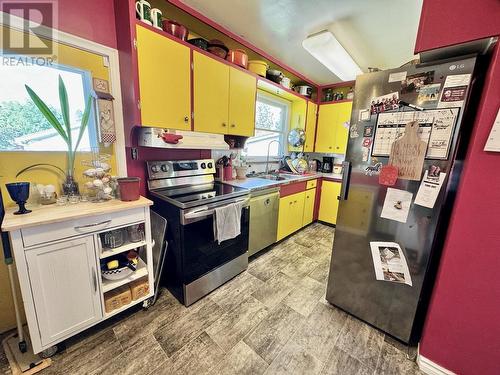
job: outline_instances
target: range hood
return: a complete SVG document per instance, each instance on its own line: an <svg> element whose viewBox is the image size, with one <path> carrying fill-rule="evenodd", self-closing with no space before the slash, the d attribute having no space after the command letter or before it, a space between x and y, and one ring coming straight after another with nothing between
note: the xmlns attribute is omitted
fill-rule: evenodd
<svg viewBox="0 0 500 375"><path fill-rule="evenodd" d="M190 131L185 131L174 129L168 129L149 127L139 127L136 129L138 137L138 146L159 148L178 149L200 149L223 150L228 150L229 146L224 139L224 135L218 134L206 133Z"/></svg>

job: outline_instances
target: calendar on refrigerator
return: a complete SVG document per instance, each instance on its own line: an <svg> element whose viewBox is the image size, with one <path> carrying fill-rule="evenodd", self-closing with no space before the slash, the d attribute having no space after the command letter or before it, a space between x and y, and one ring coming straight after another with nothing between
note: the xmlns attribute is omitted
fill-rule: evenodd
<svg viewBox="0 0 500 375"><path fill-rule="evenodd" d="M372 149L372 156L379 157L389 157L391 148L393 142L403 136L405 129L405 125L409 122L417 120L419 124L418 134L421 140L425 141L428 146L426 153L426 158L431 159L447 159L455 125L458 116L459 108L450 108L446 109L438 109L434 110L381 113L378 115Z"/></svg>

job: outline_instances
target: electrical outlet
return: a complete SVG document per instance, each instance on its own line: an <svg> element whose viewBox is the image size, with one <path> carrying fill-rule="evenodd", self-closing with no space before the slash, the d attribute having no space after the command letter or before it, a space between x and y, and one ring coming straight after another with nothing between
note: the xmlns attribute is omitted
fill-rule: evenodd
<svg viewBox="0 0 500 375"><path fill-rule="evenodd" d="M132 160L137 160L138 158L138 149L134 147L134 148L131 149L131 156Z"/></svg>

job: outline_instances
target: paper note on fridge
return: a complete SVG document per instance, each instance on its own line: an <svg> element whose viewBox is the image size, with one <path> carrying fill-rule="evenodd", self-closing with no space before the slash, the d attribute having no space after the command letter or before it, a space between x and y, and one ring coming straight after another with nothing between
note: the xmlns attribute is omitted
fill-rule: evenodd
<svg viewBox="0 0 500 375"><path fill-rule="evenodd" d="M399 72L391 73L389 76L388 82L390 83L395 82L400 82L406 79L407 73L406 71L402 71L404 72Z"/></svg>
<svg viewBox="0 0 500 375"><path fill-rule="evenodd" d="M426 170L420 186L415 199L414 203L421 206L429 208L433 208L442 186L447 173L438 173L438 175L430 176L428 170Z"/></svg>
<svg viewBox="0 0 500 375"><path fill-rule="evenodd" d="M487 151L496 152L500 152L500 109L499 107L497 114L497 115L487 140L484 150Z"/></svg>
<svg viewBox="0 0 500 375"><path fill-rule="evenodd" d="M388 188L387 191L381 215L382 218L393 220L404 223L406 223L407 219L413 196L413 194L407 191L392 188Z"/></svg>
<svg viewBox="0 0 500 375"><path fill-rule="evenodd" d="M451 75L447 76L441 92L441 96L437 108L461 107L463 105L468 86L471 78L471 74L460 74L458 75Z"/></svg>
<svg viewBox="0 0 500 375"><path fill-rule="evenodd" d="M370 246L376 279L379 280L405 284L412 286L412 282L406 258L398 243L392 242L370 242Z"/></svg>

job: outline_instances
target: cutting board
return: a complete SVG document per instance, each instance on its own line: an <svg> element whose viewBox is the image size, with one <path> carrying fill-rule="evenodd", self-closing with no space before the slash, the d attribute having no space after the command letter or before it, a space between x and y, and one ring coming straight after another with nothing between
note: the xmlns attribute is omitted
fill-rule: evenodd
<svg viewBox="0 0 500 375"><path fill-rule="evenodd" d="M421 178L423 165L427 148L427 143L419 138L418 133L419 126L417 121L413 121L406 124L404 135L392 143L389 160L389 164L398 168L398 178L410 180L420 180Z"/></svg>

